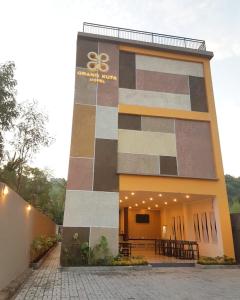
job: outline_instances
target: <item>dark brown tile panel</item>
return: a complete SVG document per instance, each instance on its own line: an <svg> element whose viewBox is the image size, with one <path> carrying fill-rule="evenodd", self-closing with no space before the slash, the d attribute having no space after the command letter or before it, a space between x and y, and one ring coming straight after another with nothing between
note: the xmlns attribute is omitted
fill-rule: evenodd
<svg viewBox="0 0 240 300"><path fill-rule="evenodd" d="M95 148L95 155L94 178L94 190L97 191L112 191L110 192L118 191L118 187L117 164L117 140L100 139L96 139Z"/></svg>
<svg viewBox="0 0 240 300"><path fill-rule="evenodd" d="M78 247L74 246L75 243L76 245L76 242L73 237L75 233L76 234L78 235L78 241L81 244L85 242L89 242L90 228L88 227L63 227L62 239L61 252L60 262L62 266L74 265L78 265L77 258L77 256L80 254L76 252L79 251ZM73 261L71 261L70 257L75 257L74 263Z"/></svg>
<svg viewBox="0 0 240 300"><path fill-rule="evenodd" d="M111 80L105 79L105 83L98 83L97 96L97 103L98 105L109 106L114 106L114 107L118 105L118 100L119 70L119 52L118 45L101 42L100 44L99 42L99 53L105 53L109 55L109 60L107 63L109 67L109 71L105 73L103 72L99 72L100 77L107 76L105 77L114 75L117 79L118 80Z"/></svg>
<svg viewBox="0 0 240 300"><path fill-rule="evenodd" d="M170 93L185 94L189 94L189 87L188 76L182 75L178 75L165 73L150 71L140 70L136 70L136 89L143 90L156 91Z"/></svg>
<svg viewBox="0 0 240 300"><path fill-rule="evenodd" d="M207 100L205 84L204 78L191 76L190 75L189 80L190 93L191 107L192 111L207 112L208 110L207 104Z"/></svg>
<svg viewBox="0 0 240 300"><path fill-rule="evenodd" d="M89 52L94 52L98 53L98 43L99 42L85 39L80 39L78 36L77 45L76 64L77 67L81 67L86 68L88 63L89 59L87 56Z"/></svg>
<svg viewBox="0 0 240 300"><path fill-rule="evenodd" d="M121 51L120 50L119 59L119 87L121 88L136 89L136 68L135 55L136 54L127 52Z"/></svg>
<svg viewBox="0 0 240 300"><path fill-rule="evenodd" d="M178 172L179 176L197 178L208 178L212 179L216 178L214 162L212 145L210 128L210 124L207 122L194 121L180 120L176 120L176 128L175 126L176 134L177 155L178 163Z"/></svg>
<svg viewBox="0 0 240 300"><path fill-rule="evenodd" d="M163 175L176 175L178 174L177 169L177 164L176 157L166 156L160 156L160 174Z"/></svg>
<svg viewBox="0 0 240 300"><path fill-rule="evenodd" d="M71 157L69 163L68 179L67 184L67 189L70 190L92 190L93 174L93 159L89 158L77 158Z"/></svg>
<svg viewBox="0 0 240 300"><path fill-rule="evenodd" d="M118 128L121 129L137 130L141 130L141 116L137 115L123 114L119 114L118 123Z"/></svg>

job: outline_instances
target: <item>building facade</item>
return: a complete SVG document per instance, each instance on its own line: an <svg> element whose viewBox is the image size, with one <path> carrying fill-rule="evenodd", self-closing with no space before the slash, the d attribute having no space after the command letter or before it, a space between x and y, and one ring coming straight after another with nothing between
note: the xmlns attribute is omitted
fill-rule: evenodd
<svg viewBox="0 0 240 300"><path fill-rule="evenodd" d="M210 61L213 56L212 52L206 51L204 42L173 37L174 45L153 40L160 37L151 35L152 41L142 41L141 35L135 32L132 39L113 34L104 35L100 32L90 33L78 33L76 62L75 87L71 144L63 230L62 250L67 249L71 244L76 233L81 242L88 242L91 248L98 243L101 236L106 236L112 254L117 255L119 236L128 239L149 239L164 238L194 240L199 241L200 255L209 256L226 255L234 258L232 234L218 132L210 68ZM138 223L136 215L148 215L148 223Z"/></svg>

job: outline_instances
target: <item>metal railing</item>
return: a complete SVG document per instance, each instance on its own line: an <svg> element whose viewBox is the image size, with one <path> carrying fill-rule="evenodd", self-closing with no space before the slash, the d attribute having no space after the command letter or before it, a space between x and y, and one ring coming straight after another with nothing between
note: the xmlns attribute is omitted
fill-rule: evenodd
<svg viewBox="0 0 240 300"><path fill-rule="evenodd" d="M206 51L206 45L204 40L201 40L183 37L168 35L148 32L129 29L109 26L91 23L83 22L83 32L88 33L94 34L114 37L124 39L140 41L145 42L158 44L170 46L180 47L202 51Z"/></svg>

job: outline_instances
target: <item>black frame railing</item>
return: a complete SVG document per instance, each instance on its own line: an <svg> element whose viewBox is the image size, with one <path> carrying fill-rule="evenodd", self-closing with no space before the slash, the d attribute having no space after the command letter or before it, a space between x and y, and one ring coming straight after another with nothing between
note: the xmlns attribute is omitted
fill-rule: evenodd
<svg viewBox="0 0 240 300"><path fill-rule="evenodd" d="M91 23L83 22L83 32L88 33L107 36L124 39L140 41L144 42L170 46L180 47L202 51L206 51L206 45L204 40L201 40L183 37L168 35L149 32L142 31L110 26Z"/></svg>

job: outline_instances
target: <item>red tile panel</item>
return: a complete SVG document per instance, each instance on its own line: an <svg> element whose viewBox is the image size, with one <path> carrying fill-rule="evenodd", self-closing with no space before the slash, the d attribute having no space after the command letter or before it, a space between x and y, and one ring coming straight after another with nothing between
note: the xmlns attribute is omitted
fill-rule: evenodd
<svg viewBox="0 0 240 300"><path fill-rule="evenodd" d="M156 91L169 93L184 94L189 94L189 85L188 76L182 75L171 74L158 72L141 70L136 70L136 89L143 90Z"/></svg>
<svg viewBox="0 0 240 300"><path fill-rule="evenodd" d="M212 178L212 179L216 177L214 163L210 129L210 124L207 122L194 121L180 120L176 120L176 140L177 150L178 172L179 176L189 177L196 178Z"/></svg>
<svg viewBox="0 0 240 300"><path fill-rule="evenodd" d="M87 158L77 158L71 157L70 160L69 165L69 169L67 187L68 190L92 190L93 172L93 159Z"/></svg>

